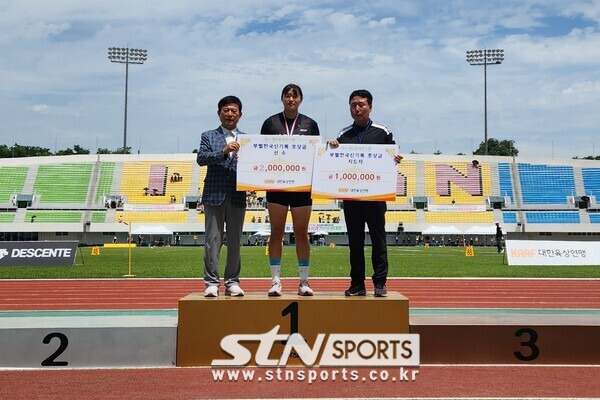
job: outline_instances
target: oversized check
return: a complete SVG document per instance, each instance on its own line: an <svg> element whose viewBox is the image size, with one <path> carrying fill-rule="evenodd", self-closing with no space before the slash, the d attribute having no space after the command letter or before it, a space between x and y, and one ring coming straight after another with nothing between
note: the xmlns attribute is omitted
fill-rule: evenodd
<svg viewBox="0 0 600 400"><path fill-rule="evenodd" d="M378 145L342 144L335 148L327 147L323 144L319 144L316 150L313 174L312 199L332 199L374 201L394 201L396 196L397 167L394 159L397 149L397 145Z"/></svg>
<svg viewBox="0 0 600 400"><path fill-rule="evenodd" d="M320 136L284 135L241 135L237 138L241 146L238 155L237 178L237 191L252 190L311 192L313 162L316 145L320 143Z"/></svg>

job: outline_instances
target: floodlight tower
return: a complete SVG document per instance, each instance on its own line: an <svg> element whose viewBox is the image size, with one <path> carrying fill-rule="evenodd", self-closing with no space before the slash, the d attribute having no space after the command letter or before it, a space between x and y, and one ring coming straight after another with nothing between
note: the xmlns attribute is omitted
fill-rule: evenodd
<svg viewBox="0 0 600 400"><path fill-rule="evenodd" d="M470 50L466 52L466 61L471 65L484 65L484 132L485 154L486 156L488 153L488 142L487 119L487 65L501 64L504 59L504 49L486 49L482 50Z"/></svg>
<svg viewBox="0 0 600 400"><path fill-rule="evenodd" d="M128 70L129 64L143 64L147 59L147 50L143 49L132 49L128 48L108 47L108 57L111 62L120 63L124 63L126 67L125 71L126 75L125 84L125 94L124 117L124 129L123 150L125 151L127 144L127 115L128 93Z"/></svg>

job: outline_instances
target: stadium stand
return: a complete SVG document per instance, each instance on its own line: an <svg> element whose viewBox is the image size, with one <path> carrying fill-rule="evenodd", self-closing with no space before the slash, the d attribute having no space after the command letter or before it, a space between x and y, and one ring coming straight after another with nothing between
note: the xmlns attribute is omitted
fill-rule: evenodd
<svg viewBox="0 0 600 400"><path fill-rule="evenodd" d="M433 204L484 204L485 200L485 196L491 196L491 181L489 164L483 163L476 166L471 162L451 163L425 161L425 186L426 196L431 198Z"/></svg>
<svg viewBox="0 0 600 400"><path fill-rule="evenodd" d="M506 224L516 224L517 222L517 214L514 212L504 212L503 215L503 222Z"/></svg>
<svg viewBox="0 0 600 400"><path fill-rule="evenodd" d="M15 217L15 213L9 213L4 212L0 213L0 223L9 223L13 222Z"/></svg>
<svg viewBox="0 0 600 400"><path fill-rule="evenodd" d="M525 212L527 223L546 224L565 224L580 223L580 217L578 212Z"/></svg>
<svg viewBox="0 0 600 400"><path fill-rule="evenodd" d="M103 223L106 221L106 217L107 213L105 212L92 212L91 222L94 223Z"/></svg>
<svg viewBox="0 0 600 400"><path fill-rule="evenodd" d="M568 196L573 196L576 194L573 173L573 167L569 166L552 166L541 164L518 163L518 167L523 204L566 204Z"/></svg>
<svg viewBox="0 0 600 400"><path fill-rule="evenodd" d="M416 195L416 179L413 178L416 176L416 163L412 161L403 162L397 165L397 169L398 173L396 187L396 201L392 204L406 204L408 198Z"/></svg>
<svg viewBox="0 0 600 400"><path fill-rule="evenodd" d="M146 162L130 162L123 163L123 168L121 178L121 186L119 194L125 196L125 202L132 204L167 204L180 201L181 197L190 194L191 175L192 165L190 162L181 162L173 161L169 162L161 161L148 161Z"/></svg>
<svg viewBox="0 0 600 400"><path fill-rule="evenodd" d="M590 196L595 196L600 198L600 168L582 168L582 174L585 191L585 195Z"/></svg>
<svg viewBox="0 0 600 400"><path fill-rule="evenodd" d="M341 213L338 209L338 211L312 211L310 218L309 223L315 224L318 223L337 223L333 221L341 221ZM291 215L288 217L291 218Z"/></svg>
<svg viewBox="0 0 600 400"><path fill-rule="evenodd" d="M183 211L168 211L166 212L117 212L115 216L115 222L140 223L183 223L187 222L187 212Z"/></svg>
<svg viewBox="0 0 600 400"><path fill-rule="evenodd" d="M396 223L394 224L403 223L416 223L416 212L412 211L388 211L386 214L386 223Z"/></svg>
<svg viewBox="0 0 600 400"><path fill-rule="evenodd" d="M494 224L494 216L493 212L428 212L425 216L426 223L437 224L444 223L448 224L461 223Z"/></svg>
<svg viewBox="0 0 600 400"><path fill-rule="evenodd" d="M110 194L112 185L115 166L115 162L102 162L100 168L100 174L97 186L95 199L95 203L98 203L102 198L102 197Z"/></svg>
<svg viewBox="0 0 600 400"><path fill-rule="evenodd" d="M25 222L44 223L70 223L81 222L83 213L81 212L59 211L43 211L35 210L33 211L28 211L25 216Z"/></svg>
<svg viewBox="0 0 600 400"><path fill-rule="evenodd" d="M0 167L0 203L8 202L13 195L22 193L22 190L27 176L28 168L26 167L10 167Z"/></svg>
<svg viewBox="0 0 600 400"><path fill-rule="evenodd" d="M92 164L67 164L47 165L40 165L38 171L34 186L34 192L40 203L78 203L82 204L86 202L90 181L92 169Z"/></svg>
<svg viewBox="0 0 600 400"><path fill-rule="evenodd" d="M205 220L200 201L206 169L197 165L193 154L158 155L101 155L0 159L0 223L4 232L70 232L90 242L102 242L129 229L120 220L137 224L159 224L175 232L189 232L182 237L200 237L190 243L202 243ZM600 187L600 163L596 161L567 159L563 160L479 156L476 165L471 156L435 156L410 154L397 167L396 200L388 202L386 229L390 240L403 242L402 235L414 235L432 226L453 228L465 232L474 227L493 227L494 221L500 221L505 232L555 232L600 232L600 216L596 200ZM314 201L310 221L310 231L324 230L330 233L328 240L343 244L346 238L343 203L335 200ZM268 228L264 190L249 195L244 230L247 235ZM106 209L103 199L118 200ZM13 202L16 194L23 200L18 206ZM293 220L288 213L288 225Z"/></svg>
<svg viewBox="0 0 600 400"><path fill-rule="evenodd" d="M498 168L500 191L500 195L504 197L508 197L511 203L514 203L515 199L514 199L512 183L512 178L509 163L498 163Z"/></svg>

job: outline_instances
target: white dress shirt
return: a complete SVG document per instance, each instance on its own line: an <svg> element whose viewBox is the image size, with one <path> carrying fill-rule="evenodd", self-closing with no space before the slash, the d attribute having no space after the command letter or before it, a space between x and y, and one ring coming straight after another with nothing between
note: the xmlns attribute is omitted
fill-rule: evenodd
<svg viewBox="0 0 600 400"><path fill-rule="evenodd" d="M237 139L238 131L237 127L232 130L227 129L223 126L221 126L221 128L225 136L226 143L228 144L236 140ZM229 153L229 158L233 158L235 151L234 153L233 151Z"/></svg>

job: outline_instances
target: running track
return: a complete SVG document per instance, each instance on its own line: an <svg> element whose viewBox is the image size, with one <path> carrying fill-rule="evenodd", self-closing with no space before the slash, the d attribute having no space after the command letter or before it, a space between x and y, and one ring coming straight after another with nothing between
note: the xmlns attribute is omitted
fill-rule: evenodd
<svg viewBox="0 0 600 400"><path fill-rule="evenodd" d="M524 397L533 398L600 398L600 359L596 366L439 366L424 365L419 368L419 378L414 382L346 382L342 380L312 383L302 382L214 382L210 368L89 369L67 370L0 370L0 399L155 399L310 398L376 398L391 397L464 398L483 397L506 398ZM396 290L408 297L412 308L455 308L600 309L600 280L566 279L389 279L388 290ZM191 293L203 290L203 281L199 279L112 279L104 280L0 280L0 311L59 310L175 309L179 299ZM311 285L316 292L345 290L348 279L311 279ZM269 279L243 279L242 286L247 291L267 291ZM297 279L284 280L284 292L296 291Z"/></svg>
<svg viewBox="0 0 600 400"><path fill-rule="evenodd" d="M405 279L391 278L388 282L388 290L398 291L409 298L411 308L519 308L600 309L600 280L583 279ZM34 310L143 309L176 309L179 299L193 292L204 291L202 279L111 279L103 280L92 279L84 280L0 280L0 311ZM343 292L347 287L348 279L322 279L312 278L311 285L316 292L332 291ZM241 286L247 291L266 292L269 286L269 279L244 279ZM283 281L284 292L296 292L298 279L287 279ZM372 292L372 286L367 287Z"/></svg>

